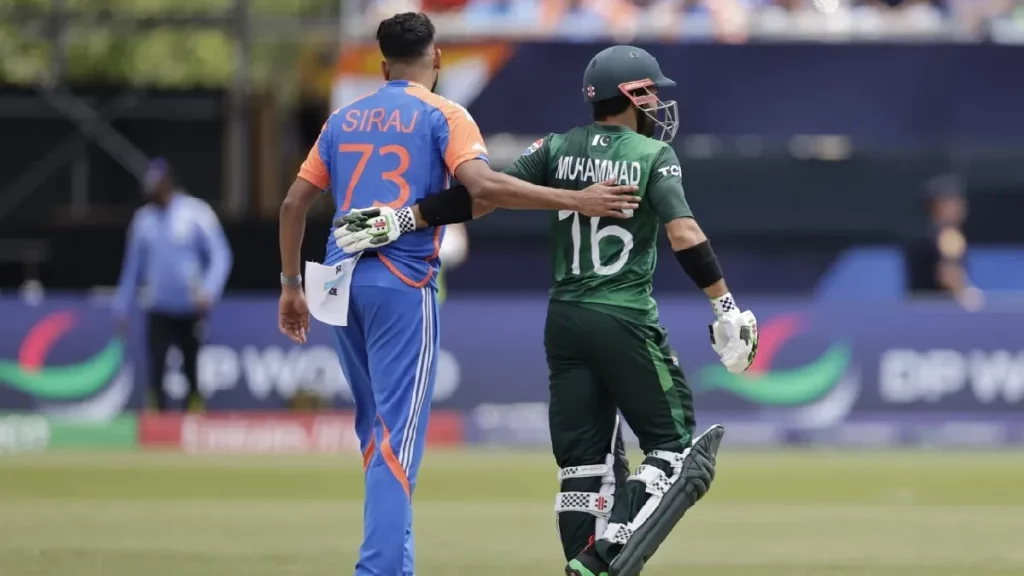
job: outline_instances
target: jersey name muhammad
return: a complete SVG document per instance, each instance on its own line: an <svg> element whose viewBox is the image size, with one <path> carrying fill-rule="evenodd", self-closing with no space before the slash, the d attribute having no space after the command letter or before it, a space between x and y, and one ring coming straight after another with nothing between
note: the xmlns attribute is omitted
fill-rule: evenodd
<svg viewBox="0 0 1024 576"><path fill-rule="evenodd" d="M620 161L569 156L560 156L558 160L556 178L560 180L571 180L592 183L602 182L614 178L619 185L639 185L641 178L641 163L636 161Z"/></svg>

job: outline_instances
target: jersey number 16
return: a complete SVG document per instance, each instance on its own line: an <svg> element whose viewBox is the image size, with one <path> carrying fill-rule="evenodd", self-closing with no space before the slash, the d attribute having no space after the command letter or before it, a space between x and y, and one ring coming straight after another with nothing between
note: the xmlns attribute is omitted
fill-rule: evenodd
<svg viewBox="0 0 1024 576"><path fill-rule="evenodd" d="M590 217L590 246L591 260L594 272L599 275L611 275L620 271L626 264L633 245L633 237L627 230L615 225L610 225L599 229L600 217ZM580 214L576 212L563 210L558 213L559 222L572 216L571 234L573 246L573 255L571 269L572 274L577 275L581 274L580 256L582 239L581 234ZM600 241L609 237L618 238L623 244L618 258L612 263L607 265L603 264L600 252Z"/></svg>

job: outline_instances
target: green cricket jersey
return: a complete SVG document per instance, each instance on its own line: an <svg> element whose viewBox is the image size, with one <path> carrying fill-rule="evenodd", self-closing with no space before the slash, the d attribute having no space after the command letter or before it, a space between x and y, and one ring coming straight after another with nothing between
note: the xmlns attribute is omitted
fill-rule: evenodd
<svg viewBox="0 0 1024 576"><path fill-rule="evenodd" d="M641 135L625 127L594 124L574 129L564 134L552 134L534 143L505 173L535 184L577 191L612 177L621 183L639 186L640 206L629 219L591 218L575 212L561 211L553 216L553 260L554 284L550 292L550 299L576 303L612 314L637 323L654 324L658 322L657 304L652 297L652 278L657 258L657 240L663 224L680 217L693 217L682 188L680 163L671 145Z"/></svg>

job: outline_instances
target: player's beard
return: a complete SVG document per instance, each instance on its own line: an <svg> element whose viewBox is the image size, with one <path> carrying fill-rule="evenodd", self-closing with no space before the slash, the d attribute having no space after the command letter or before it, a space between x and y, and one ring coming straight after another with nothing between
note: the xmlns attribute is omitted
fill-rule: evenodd
<svg viewBox="0 0 1024 576"><path fill-rule="evenodd" d="M637 117L637 132L647 137L652 138L654 135L656 128L654 120L646 111L639 107L634 107Z"/></svg>

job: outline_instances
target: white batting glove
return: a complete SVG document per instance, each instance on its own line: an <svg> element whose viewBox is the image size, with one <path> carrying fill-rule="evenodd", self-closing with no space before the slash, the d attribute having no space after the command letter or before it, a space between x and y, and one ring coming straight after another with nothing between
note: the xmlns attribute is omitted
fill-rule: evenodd
<svg viewBox="0 0 1024 576"><path fill-rule="evenodd" d="M756 356L758 341L758 334L756 318L750 310L740 312L731 295L727 294L711 300L717 318L709 327L711 346L719 356L721 363L732 373L742 373L752 364Z"/></svg>
<svg viewBox="0 0 1024 576"><path fill-rule="evenodd" d="M334 220L334 235L336 244L346 253L355 253L370 249L376 249L394 242L403 234L416 230L415 217L410 207L397 210L384 206L375 208L352 210L347 214Z"/></svg>

